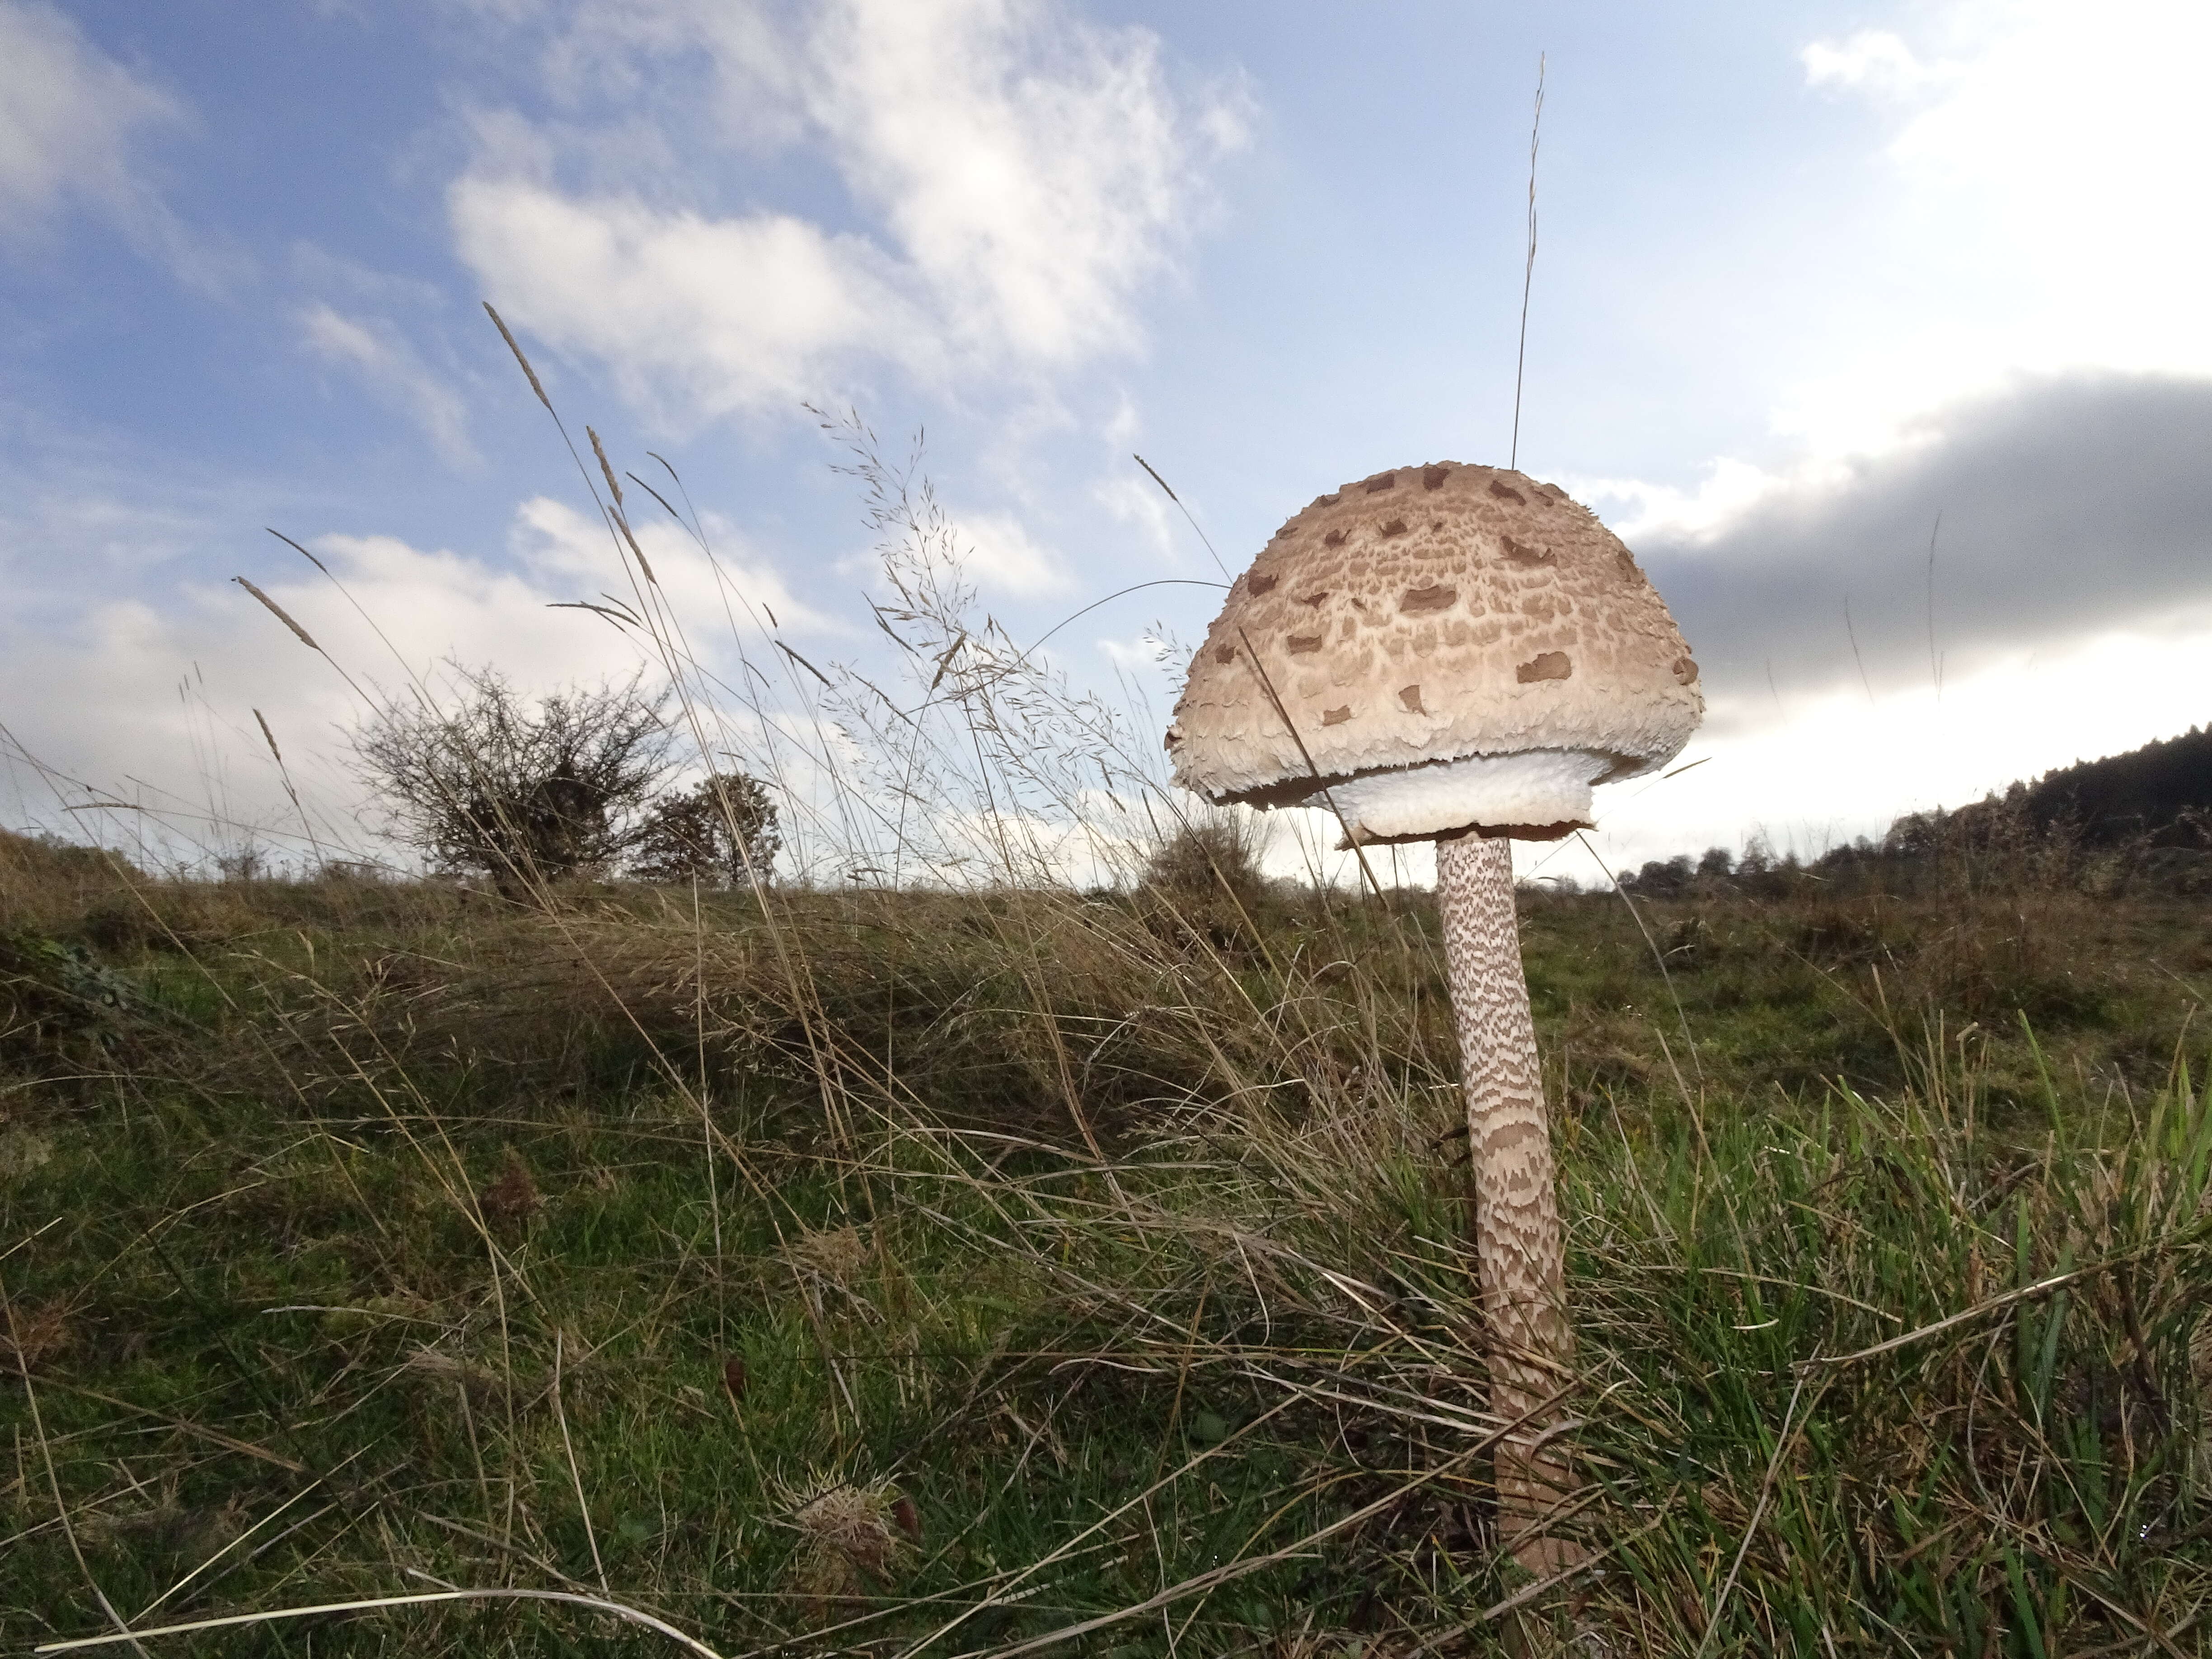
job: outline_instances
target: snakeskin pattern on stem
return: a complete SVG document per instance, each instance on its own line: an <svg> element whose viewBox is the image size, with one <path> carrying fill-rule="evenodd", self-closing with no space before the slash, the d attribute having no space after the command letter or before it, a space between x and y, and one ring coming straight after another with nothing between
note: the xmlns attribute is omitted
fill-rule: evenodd
<svg viewBox="0 0 2212 1659"><path fill-rule="evenodd" d="M1487 1323L1492 1412L1510 1420L1527 1416L1561 1386L1572 1349L1564 1298L1564 1246L1556 1196L1554 1163L1517 933L1510 841L1468 834L1437 842L1437 890L1451 998L1462 1060L1476 1195L1476 1242L1480 1300ZM1523 1565L1540 1572L1565 1564L1564 1542L1527 1534L1565 1492L1565 1470L1528 1443L1565 1413L1554 1405L1499 1448L1497 1471L1501 1529Z"/></svg>

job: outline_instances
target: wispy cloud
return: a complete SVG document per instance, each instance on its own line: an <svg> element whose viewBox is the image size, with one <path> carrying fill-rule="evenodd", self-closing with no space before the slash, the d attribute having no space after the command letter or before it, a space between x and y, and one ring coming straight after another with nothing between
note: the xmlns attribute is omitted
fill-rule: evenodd
<svg viewBox="0 0 2212 1659"><path fill-rule="evenodd" d="M220 253L179 222L149 179L139 153L147 137L189 125L189 111L177 98L101 52L64 13L36 0L0 0L0 240L25 243L52 234L68 210L88 211L110 222L145 254L168 265L183 281L206 290L219 287L239 269L237 256Z"/></svg>
<svg viewBox="0 0 2212 1659"><path fill-rule="evenodd" d="M1839 40L1816 40L1802 49L1801 56L1808 84L1868 92L1891 97L1911 95L1947 77L1944 67L1924 63L1899 36L1890 31L1868 29Z"/></svg>
<svg viewBox="0 0 2212 1659"><path fill-rule="evenodd" d="M666 521L633 523L633 530L652 565L655 580L694 648L710 657L719 655L735 627L740 638L757 644L756 630L768 629L802 635L842 633L847 627L809 606L795 595L775 565L729 521L710 511L701 521L712 557L689 534ZM521 503L515 514L509 546L517 561L547 590L562 589L562 599L593 599L606 587L623 586L625 568L611 529L555 498L537 495Z"/></svg>
<svg viewBox="0 0 2212 1659"><path fill-rule="evenodd" d="M908 376L1044 372L1132 346L1140 337L1133 303L1141 287L1167 270L1203 206L1207 165L1245 141L1247 95L1236 85L1182 94L1170 83L1158 38L1144 29L1094 25L1054 0L841 0L803 9L659 0L614 14L586 12L546 58L556 93L588 55L599 94L703 58L709 64L723 151L791 152L834 175L842 203L788 201L732 213L672 198L665 170L648 167L644 96L597 129L485 119L482 154L449 190L448 210L459 254L519 324L606 364L634 400L670 422L788 404L884 368ZM561 182L562 166L590 174L587 186Z"/></svg>
<svg viewBox="0 0 2212 1659"><path fill-rule="evenodd" d="M459 252L510 317L531 333L600 360L625 398L665 425L796 403L868 358L926 371L930 337L927 321L901 294L889 261L870 243L784 214L725 218L660 210L633 198L574 198L539 181L470 174L454 184L448 198Z"/></svg>
<svg viewBox="0 0 2212 1659"><path fill-rule="evenodd" d="M1038 597L1066 592L1073 581L1064 559L1035 540L1019 519L1006 511L963 514L957 520L962 538L963 573L981 588L1020 597Z"/></svg>
<svg viewBox="0 0 2212 1659"><path fill-rule="evenodd" d="M18 230L41 222L72 198L116 211L143 207L147 195L131 157L132 143L146 130L177 125L185 110L170 94L138 78L91 45L70 20L52 6L20 0L0 0L0 228Z"/></svg>
<svg viewBox="0 0 2212 1659"><path fill-rule="evenodd" d="M301 308L297 318L302 342L319 359L354 371L380 400L393 406L419 427L447 464L470 471L479 467L482 460L467 432L467 407L460 393L431 369L394 325L383 318L348 316L319 301Z"/></svg>

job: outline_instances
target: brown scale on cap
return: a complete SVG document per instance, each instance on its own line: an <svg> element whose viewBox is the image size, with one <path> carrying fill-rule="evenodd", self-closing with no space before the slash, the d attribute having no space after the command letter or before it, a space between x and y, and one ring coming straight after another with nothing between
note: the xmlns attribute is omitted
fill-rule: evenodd
<svg viewBox="0 0 2212 1659"><path fill-rule="evenodd" d="M1416 587L1408 587L1399 596L1398 609L1401 613L1411 614L1449 610L1457 603L1458 589L1436 583Z"/></svg>
<svg viewBox="0 0 2212 1659"><path fill-rule="evenodd" d="M1376 474L1321 496L1285 524L1237 584L1194 663L1175 716L1173 748L1180 781L1213 799L1279 804L1309 793L1314 781L1297 738L1324 778L1470 756L1556 748L1590 750L1616 757L1611 775L1628 776L1674 754L1703 714L1696 666L1674 623L1627 550L1591 514L1553 485L1491 466L1441 463ZM1248 639L1273 689L1262 684L1240 644Z"/></svg>

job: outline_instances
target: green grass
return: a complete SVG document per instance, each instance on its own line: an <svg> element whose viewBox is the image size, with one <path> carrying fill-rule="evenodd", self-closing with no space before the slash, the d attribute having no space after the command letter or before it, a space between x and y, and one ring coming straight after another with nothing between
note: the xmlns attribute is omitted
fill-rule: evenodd
<svg viewBox="0 0 2212 1659"><path fill-rule="evenodd" d="M1453 1045L1426 902L1285 892L775 894L770 901L586 890L543 915L398 883L134 884L14 856L0 897L0 1278L8 1302L0 1634L9 1648L111 1628L100 1597L135 1626L462 1587L567 1589L652 1611L723 1653L988 1653L1101 1620L1061 1652L1362 1654L1495 1650L1517 1582L1492 1548ZM1580 1376L1571 1406L1594 1571L1533 1604L1629 1653L2061 1654L2195 1651L2212 1598L2212 1529L2191 1346L2206 1279L2204 1043L2188 1031L2212 957L2204 915L2049 893L1961 899L1704 900L1645 907L1668 977L1617 897L1528 896L1526 951L1561 1147ZM174 1654L662 1653L668 1639L573 1606L507 1601L405 1607L161 1639Z"/></svg>

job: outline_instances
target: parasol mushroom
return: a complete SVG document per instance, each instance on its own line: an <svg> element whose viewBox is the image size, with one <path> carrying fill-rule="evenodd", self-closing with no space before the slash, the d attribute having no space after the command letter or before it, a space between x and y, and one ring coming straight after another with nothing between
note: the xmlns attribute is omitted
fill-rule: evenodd
<svg viewBox="0 0 2212 1659"><path fill-rule="evenodd" d="M1553 840L1591 823L1593 785L1648 772L1678 754L1703 715L1697 666L1666 609L1621 541L1557 487L1486 465L1440 464L1384 471L1319 497L1284 525L1237 581L1194 659L1165 739L1179 782L1218 804L1329 805L1353 842L1434 841L1446 961L1462 1058L1475 1179L1477 1267L1494 1414L1521 1426L1500 1443L1497 1472L1501 1531L1522 1565L1544 1573L1573 1558L1546 1524L1565 1473L1544 1445L1572 1355L1552 1148L1517 935L1509 839Z"/></svg>

